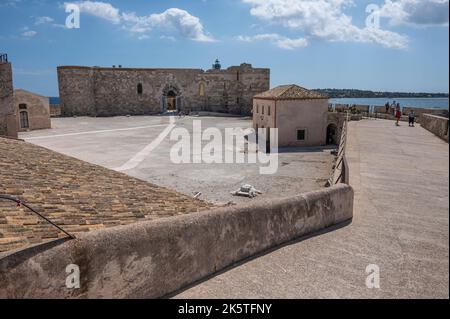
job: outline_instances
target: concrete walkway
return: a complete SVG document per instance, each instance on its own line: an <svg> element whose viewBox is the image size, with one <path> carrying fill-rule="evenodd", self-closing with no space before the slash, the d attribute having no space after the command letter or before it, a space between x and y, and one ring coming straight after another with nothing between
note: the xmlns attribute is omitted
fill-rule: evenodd
<svg viewBox="0 0 450 319"><path fill-rule="evenodd" d="M355 190L354 218L352 224L327 233L288 245L238 266L178 294L175 298L449 298L449 145L421 127L410 128L402 122L402 127L395 127L393 121L377 120L365 120L350 123L347 153L350 167L350 181ZM367 289L365 268L370 264L377 264L380 269L380 289Z"/></svg>

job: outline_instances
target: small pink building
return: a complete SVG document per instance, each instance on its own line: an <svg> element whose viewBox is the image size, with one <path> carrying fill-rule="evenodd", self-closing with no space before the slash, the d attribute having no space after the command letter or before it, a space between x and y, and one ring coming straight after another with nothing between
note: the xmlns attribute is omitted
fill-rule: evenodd
<svg viewBox="0 0 450 319"><path fill-rule="evenodd" d="M292 85L283 85L257 95L253 99L253 125L254 129L263 128L278 128L278 147L320 146L326 145L327 127L328 97L317 92L311 91L294 84Z"/></svg>

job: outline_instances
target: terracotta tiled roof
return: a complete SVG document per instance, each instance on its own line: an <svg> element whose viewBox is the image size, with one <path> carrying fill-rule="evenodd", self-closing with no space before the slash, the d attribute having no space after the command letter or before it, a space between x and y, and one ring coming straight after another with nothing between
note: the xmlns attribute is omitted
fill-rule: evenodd
<svg viewBox="0 0 450 319"><path fill-rule="evenodd" d="M0 138L0 194L13 196L20 199L69 232L75 234L110 227L195 212L213 207L213 205L206 202L194 199L166 188L157 186L99 166L87 163L22 141ZM17 207L14 203L0 200L0 257L4 252L66 236L22 207Z"/></svg>
<svg viewBox="0 0 450 319"><path fill-rule="evenodd" d="M284 85L276 87L270 90L257 95L253 98L270 99L282 100L285 99L303 99L301 100L308 99L327 99L327 96L317 92L309 90L294 84L289 85Z"/></svg>

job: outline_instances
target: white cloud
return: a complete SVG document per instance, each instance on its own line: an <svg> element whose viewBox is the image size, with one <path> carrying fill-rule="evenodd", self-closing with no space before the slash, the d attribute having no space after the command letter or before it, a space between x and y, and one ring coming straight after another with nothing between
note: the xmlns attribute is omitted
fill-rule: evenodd
<svg viewBox="0 0 450 319"><path fill-rule="evenodd" d="M448 26L449 20L449 0L386 0L380 11L381 16L389 19L392 26L393 25L398 25L403 24L407 25L430 26L437 25Z"/></svg>
<svg viewBox="0 0 450 319"><path fill-rule="evenodd" d="M35 22L35 26L36 25L46 24L54 22L54 19L50 17L44 16L40 17L37 17Z"/></svg>
<svg viewBox="0 0 450 319"><path fill-rule="evenodd" d="M250 14L254 16L269 22L281 25L292 30L299 31L306 37L320 38L331 41L346 41L372 43L376 43L389 48L406 48L408 41L407 37L397 33L386 30L355 26L352 21L352 18L344 13L345 9L355 4L352 0L241 0L251 6Z"/></svg>
<svg viewBox="0 0 450 319"><path fill-rule="evenodd" d="M175 42L176 40L176 38L172 36L161 35L160 38L160 39L165 40L172 42Z"/></svg>
<svg viewBox="0 0 450 319"><path fill-rule="evenodd" d="M104 19L113 23L120 23L121 19L120 14L120 10L114 7L110 3L91 1L77 1L79 2L68 3L64 3L65 8L70 4L76 4L79 8L81 13L85 13Z"/></svg>
<svg viewBox="0 0 450 319"><path fill-rule="evenodd" d="M299 38L293 39L274 33L268 34L260 34L252 36L237 36L238 40L246 42L264 41L268 41L274 44L280 48L285 49L291 50L296 48L307 47L308 43L307 39L303 38Z"/></svg>
<svg viewBox="0 0 450 319"><path fill-rule="evenodd" d="M205 34L204 29L202 24L198 18L188 13L187 11L176 8L171 8L160 14L153 14L147 17L149 22L152 26L167 30L181 33L185 37L197 41L206 42L210 42L215 40L213 38Z"/></svg>
<svg viewBox="0 0 450 319"><path fill-rule="evenodd" d="M120 12L120 10L105 2L80 1L73 3L80 7L80 11L106 20L116 24L122 24L123 28L131 32L142 35L150 32L156 29L179 34L184 37L195 41L206 42L211 42L215 39L206 33L202 24L199 18L192 15L188 12L184 10L176 8L171 8L161 13L156 13L145 16L140 16L133 12ZM141 35L140 39L145 39ZM69 3L65 3L66 7Z"/></svg>
<svg viewBox="0 0 450 319"><path fill-rule="evenodd" d="M29 30L24 32L23 31L22 36L29 38L34 37L37 33L38 32L31 30Z"/></svg>

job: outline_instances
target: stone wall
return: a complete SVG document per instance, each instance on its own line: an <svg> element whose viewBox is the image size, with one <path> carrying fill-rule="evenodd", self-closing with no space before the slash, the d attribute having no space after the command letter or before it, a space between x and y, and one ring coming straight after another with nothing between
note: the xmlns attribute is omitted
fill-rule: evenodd
<svg viewBox="0 0 450 319"><path fill-rule="evenodd" d="M40 253L33 252L14 255L0 259L0 298L156 298L164 296L217 272L237 262L289 241L333 225L348 221L353 217L353 190L349 185L340 184L329 188L289 198L258 202L245 206L228 207L187 215L101 230L86 234ZM67 289L65 285L67 273L66 268L70 263L80 266L80 289Z"/></svg>
<svg viewBox="0 0 450 319"><path fill-rule="evenodd" d="M171 93L176 95L176 109L183 111L207 111L232 113L250 115L253 96L269 89L270 81L270 70L254 68L249 64L242 64L223 70L179 69L144 69L85 67L64 66L58 67L58 76L62 115L67 116L81 115L94 116L138 115L162 113L166 111L168 107L167 95Z"/></svg>
<svg viewBox="0 0 450 319"><path fill-rule="evenodd" d="M16 119L14 109L14 98L13 85L12 68L10 62L0 61L0 135L3 135L11 137L17 138L17 130Z"/></svg>
<svg viewBox="0 0 450 319"><path fill-rule="evenodd" d="M422 127L426 129L442 139L448 142L449 140L449 118L447 117L438 116L429 114L423 114L422 118L420 123Z"/></svg>

